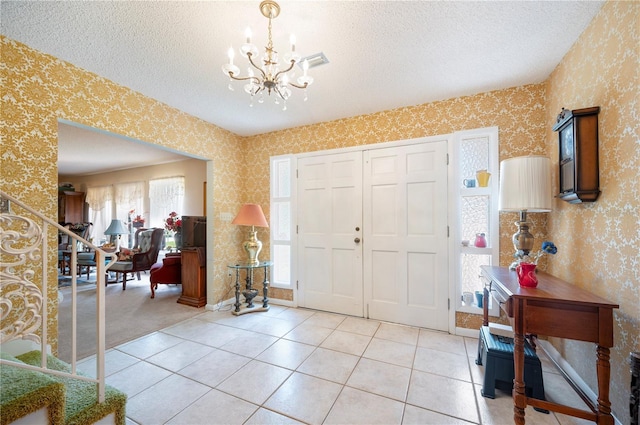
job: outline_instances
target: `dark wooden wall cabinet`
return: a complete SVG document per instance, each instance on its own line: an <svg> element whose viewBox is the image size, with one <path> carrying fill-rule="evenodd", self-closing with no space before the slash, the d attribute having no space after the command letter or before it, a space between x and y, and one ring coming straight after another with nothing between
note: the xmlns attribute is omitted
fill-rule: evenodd
<svg viewBox="0 0 640 425"><path fill-rule="evenodd" d="M66 191L58 193L58 223L81 223L85 221L85 192Z"/></svg>
<svg viewBox="0 0 640 425"><path fill-rule="evenodd" d="M599 186L598 128L598 114L601 107L592 107L582 109L570 110L562 109L552 130L559 132L559 193L557 197L570 203L595 202L600 193Z"/></svg>

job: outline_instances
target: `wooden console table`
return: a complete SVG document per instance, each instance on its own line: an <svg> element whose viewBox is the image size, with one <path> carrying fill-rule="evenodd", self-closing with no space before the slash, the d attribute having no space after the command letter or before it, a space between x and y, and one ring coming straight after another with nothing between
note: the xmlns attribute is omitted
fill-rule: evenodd
<svg viewBox="0 0 640 425"><path fill-rule="evenodd" d="M519 425L525 423L525 407L529 405L593 421L599 424L614 425L609 397L610 373L610 349L613 345L613 309L619 306L589 292L543 272L537 274L539 283L536 288L519 287L515 272L506 267L481 266L482 274L489 283L488 289L511 320L514 333L514 368L515 374L513 391L514 409L514 422ZM547 401L527 397L525 393L524 372L524 334L542 335L597 343L597 360L596 364L598 388L597 404L583 397L592 411L587 411Z"/></svg>

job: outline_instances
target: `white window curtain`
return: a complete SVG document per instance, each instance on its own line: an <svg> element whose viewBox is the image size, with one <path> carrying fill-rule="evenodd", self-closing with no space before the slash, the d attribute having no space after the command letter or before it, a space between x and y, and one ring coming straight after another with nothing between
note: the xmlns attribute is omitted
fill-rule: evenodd
<svg viewBox="0 0 640 425"><path fill-rule="evenodd" d="M121 219L129 231L129 235L123 235L120 242L121 246L133 247L133 239L134 229L131 224L131 221L135 215L140 215L145 216L143 211L144 205L143 201L144 193L144 182L119 183L114 186L115 194L116 218Z"/></svg>
<svg viewBox="0 0 640 425"><path fill-rule="evenodd" d="M170 212L175 212L181 217L184 207L185 185L185 180L183 176L174 177L150 180L149 185L150 211L150 224L156 227L164 227L164 221L169 215Z"/></svg>
<svg viewBox="0 0 640 425"><path fill-rule="evenodd" d="M100 245L107 241L104 232L111 222L112 217L113 195L114 186L101 186L99 187L91 187L87 188L86 201L89 207L89 220L93 225L90 237L93 238L93 243Z"/></svg>

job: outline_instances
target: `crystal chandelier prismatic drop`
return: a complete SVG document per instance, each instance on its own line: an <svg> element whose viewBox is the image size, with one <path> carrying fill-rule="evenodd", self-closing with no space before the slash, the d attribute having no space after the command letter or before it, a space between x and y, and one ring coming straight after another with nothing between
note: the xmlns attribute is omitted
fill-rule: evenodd
<svg viewBox="0 0 640 425"><path fill-rule="evenodd" d="M292 69L302 59L295 51L296 36L291 35L290 42L290 52L283 57L285 69L280 69L278 61L278 54L273 45L272 38L272 20L280 14L280 6L273 0L265 0L260 3L260 11L268 20L268 42L262 60L262 64L257 63L258 53L257 47L251 43L251 31L248 27L245 34L246 41L239 50L241 55L249 60L250 65L247 76L240 76L240 69L233 63L235 52L233 48L228 50L229 63L222 65L222 72L230 77L229 89L233 91L232 80L247 81L243 88L251 97L250 106L253 106L253 97L259 95L258 103L263 103L265 91L268 95L275 94L275 103L279 104L280 100L284 101L283 111L287 109L286 102L292 94L290 87L303 89L305 93L304 101L307 100L306 88L313 83L313 78L307 74L309 65L307 60L302 63L303 75L295 79L295 83L290 81L296 77Z"/></svg>

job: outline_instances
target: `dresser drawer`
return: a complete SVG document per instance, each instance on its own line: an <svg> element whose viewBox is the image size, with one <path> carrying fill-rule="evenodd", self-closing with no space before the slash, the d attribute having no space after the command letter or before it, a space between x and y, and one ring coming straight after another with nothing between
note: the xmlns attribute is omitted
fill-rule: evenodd
<svg viewBox="0 0 640 425"><path fill-rule="evenodd" d="M498 285L494 283L489 275L483 270L481 277L483 282L488 289L490 294L499 305L502 310L506 313L508 317L513 317L513 313L512 298Z"/></svg>

